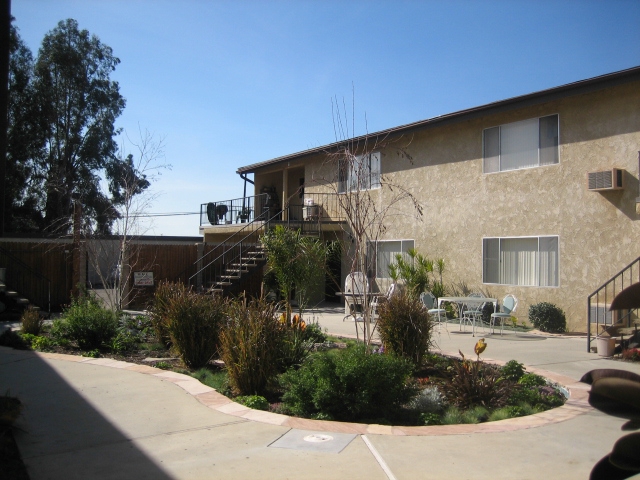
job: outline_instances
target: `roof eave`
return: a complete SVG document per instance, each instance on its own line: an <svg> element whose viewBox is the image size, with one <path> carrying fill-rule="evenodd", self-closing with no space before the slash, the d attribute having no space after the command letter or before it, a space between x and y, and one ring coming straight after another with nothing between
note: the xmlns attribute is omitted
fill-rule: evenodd
<svg viewBox="0 0 640 480"><path fill-rule="evenodd" d="M334 151L350 143L357 143L369 139L407 133L416 129L427 128L471 119L486 115L533 105L561 98L590 92L640 79L640 66L628 69L574 82L556 87L502 100L479 106L415 122L325 145L238 168L236 173L241 174L252 173L261 168L287 161L298 160L308 156Z"/></svg>

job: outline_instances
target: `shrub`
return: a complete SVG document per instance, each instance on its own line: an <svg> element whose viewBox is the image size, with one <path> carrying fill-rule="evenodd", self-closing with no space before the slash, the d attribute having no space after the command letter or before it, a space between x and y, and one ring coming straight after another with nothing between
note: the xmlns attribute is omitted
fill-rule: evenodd
<svg viewBox="0 0 640 480"><path fill-rule="evenodd" d="M31 349L39 351L47 351L51 350L53 346L53 342L50 338L43 336L37 336L32 339L31 344Z"/></svg>
<svg viewBox="0 0 640 480"><path fill-rule="evenodd" d="M265 397L257 395L251 395L249 396L240 396L235 398L235 401L249 408L259 410L268 411L270 405L268 401Z"/></svg>
<svg viewBox="0 0 640 480"><path fill-rule="evenodd" d="M502 367L502 376L506 379L511 381L516 382L525 374L525 368L522 363L520 363L515 360L511 360Z"/></svg>
<svg viewBox="0 0 640 480"><path fill-rule="evenodd" d="M502 377L501 368L478 361L461 360L453 362L452 368L453 374L449 382L443 382L440 387L450 404L463 408L469 408L473 406L482 406L490 409L500 407L506 404L513 384Z"/></svg>
<svg viewBox="0 0 640 480"><path fill-rule="evenodd" d="M430 385L420 391L407 405L409 409L422 413L440 413L444 408L446 401L439 389L434 385Z"/></svg>
<svg viewBox="0 0 640 480"><path fill-rule="evenodd" d="M220 353L229 377L229 382L234 393L240 395L262 394L274 383L282 364L283 351L285 347L286 326L277 318L277 306L257 299L245 306L244 301L235 301L230 305L228 317L220 332Z"/></svg>
<svg viewBox="0 0 640 480"><path fill-rule="evenodd" d="M308 417L324 414L341 421L353 421L378 418L396 414L418 391L414 383L408 382L413 366L408 360L390 355L377 355L367 354L365 346L356 346L332 353L319 353L312 356L296 371L288 371L280 377L281 383L285 390L283 401L293 414Z"/></svg>
<svg viewBox="0 0 640 480"><path fill-rule="evenodd" d="M532 373L525 373L518 381L519 384L525 387L540 386L544 386L547 384L545 378L539 375Z"/></svg>
<svg viewBox="0 0 640 480"><path fill-rule="evenodd" d="M170 299L166 311L166 326L172 342L186 366L195 369L205 366L217 352L220 327L226 315L228 303L223 297L199 294L187 289L181 294Z"/></svg>
<svg viewBox="0 0 640 480"><path fill-rule="evenodd" d="M566 320L565 313L558 307L553 304L546 302L542 302L530 306L528 315L530 320L534 327L544 332L557 333L561 333L566 331Z"/></svg>
<svg viewBox="0 0 640 480"><path fill-rule="evenodd" d="M39 311L30 307L23 311L20 321L22 325L22 332L31 334L35 335L39 335L42 329L44 318L40 315Z"/></svg>
<svg viewBox="0 0 640 480"><path fill-rule="evenodd" d="M168 311L171 301L187 294L187 287L182 283L174 283L166 281L162 281L158 285L155 292L153 301L149 309L150 315L150 321L157 338L167 346L171 346L171 337L169 331L169 322Z"/></svg>
<svg viewBox="0 0 640 480"><path fill-rule="evenodd" d="M79 348L83 350L90 350L99 349L116 335L118 326L118 320L115 313L103 307L99 300L89 295L82 295L73 299L71 304L63 313L61 322L65 326L57 325L55 335L64 339L76 342Z"/></svg>
<svg viewBox="0 0 640 480"><path fill-rule="evenodd" d="M379 313L378 328L380 337L387 352L410 360L417 369L421 366L431 344L431 337L434 324L419 300L411 296L403 294L398 294L393 296L379 306Z"/></svg>
<svg viewBox="0 0 640 480"><path fill-rule="evenodd" d="M328 337L326 333L322 331L321 326L317 323L308 323L305 327L303 336L304 340L307 340L313 343L322 343L326 342Z"/></svg>
<svg viewBox="0 0 640 480"><path fill-rule="evenodd" d="M10 347L11 348L21 350L25 350L29 348L29 342L25 341L18 333L8 329L0 334L0 346Z"/></svg>

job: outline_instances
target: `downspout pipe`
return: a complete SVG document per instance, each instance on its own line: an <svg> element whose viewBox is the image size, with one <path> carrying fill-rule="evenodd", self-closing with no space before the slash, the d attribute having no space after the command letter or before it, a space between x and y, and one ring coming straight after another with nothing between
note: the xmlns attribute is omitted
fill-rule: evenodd
<svg viewBox="0 0 640 480"><path fill-rule="evenodd" d="M250 184L255 185L255 182L251 180L247 177L247 173L242 172L244 173L239 173L240 177L244 180L244 186L243 195L242 208L244 212L244 210L246 206L246 196L247 182L252 183Z"/></svg>

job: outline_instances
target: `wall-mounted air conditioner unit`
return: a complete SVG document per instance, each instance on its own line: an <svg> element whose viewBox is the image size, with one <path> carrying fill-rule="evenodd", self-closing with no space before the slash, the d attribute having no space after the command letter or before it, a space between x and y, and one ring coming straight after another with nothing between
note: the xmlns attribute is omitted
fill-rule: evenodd
<svg viewBox="0 0 640 480"><path fill-rule="evenodd" d="M610 170L588 173L588 191L599 191L618 190L623 189L623 170L615 168Z"/></svg>

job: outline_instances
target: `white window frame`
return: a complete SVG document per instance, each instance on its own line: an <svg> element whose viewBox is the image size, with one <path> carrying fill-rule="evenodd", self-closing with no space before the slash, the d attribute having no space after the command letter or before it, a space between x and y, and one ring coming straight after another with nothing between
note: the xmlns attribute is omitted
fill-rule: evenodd
<svg viewBox="0 0 640 480"><path fill-rule="evenodd" d="M495 126L484 129L482 141L483 155L483 173L487 174L555 165L560 164L560 123L559 114L556 113ZM543 145L545 139L541 138L541 122L552 117L556 117L556 123L555 136L552 140L554 145ZM507 143L507 140L515 140L514 136L503 137L503 131L518 131L516 130L536 132L530 136L525 135L521 141ZM531 162L525 165L520 166L516 165L526 158L530 160L535 158L525 152L535 150L537 151L535 162ZM551 152L552 160L543 160L546 151ZM490 131L494 132L490 140L487 135ZM513 150L508 153L502 150L509 150L509 146ZM551 137L547 136L545 141L549 141ZM508 163L515 162L515 166ZM530 143L527 149L526 142ZM497 128L497 139L495 134Z"/></svg>
<svg viewBox="0 0 640 480"><path fill-rule="evenodd" d="M407 254L409 249L415 248L415 241L412 239L385 239L372 242L369 245L372 257L372 261L370 267L375 278L382 279L388 279L390 278L388 270L389 265L395 262L395 254L400 253L407 259L409 258ZM380 244L388 244L390 243L400 243L400 249L387 252L389 255L389 260L385 262L386 268L379 262L385 260L380 257L379 248ZM384 270L384 272L380 272L379 270Z"/></svg>
<svg viewBox="0 0 640 480"><path fill-rule="evenodd" d="M483 284L505 285L527 287L547 287L556 288L560 286L560 241L558 235L543 235L539 236L511 237L483 237L482 251L483 269ZM510 252L506 249L510 241L536 242L535 252L527 258L527 251L511 252L511 257L507 256ZM552 242L556 248L550 254L545 256L545 250L541 250L541 242ZM527 273L526 269L520 267L522 262L534 263L535 271ZM506 272L508 262L513 263L515 270ZM497 252L488 250L495 250L495 244L489 245L489 241L498 242ZM528 282L523 278L533 275L533 280ZM508 282L508 277L517 280Z"/></svg>
<svg viewBox="0 0 640 480"><path fill-rule="evenodd" d="M338 184L338 189L339 193L346 193L360 190L360 191L376 189L381 187L381 153L378 151L360 155L355 155L348 161L350 165L345 165L346 160L341 160L339 164ZM359 170L362 169L362 174Z"/></svg>

